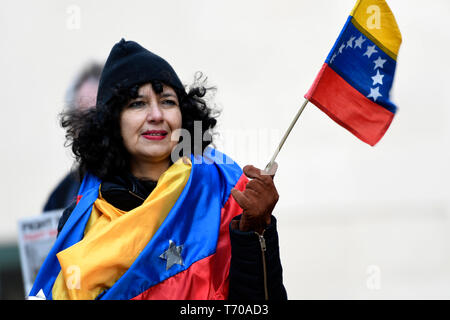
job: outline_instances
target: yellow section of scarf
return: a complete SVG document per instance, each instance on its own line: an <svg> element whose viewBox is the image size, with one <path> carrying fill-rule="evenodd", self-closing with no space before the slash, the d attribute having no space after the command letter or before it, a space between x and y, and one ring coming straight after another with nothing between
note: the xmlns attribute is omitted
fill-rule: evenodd
<svg viewBox="0 0 450 320"><path fill-rule="evenodd" d="M57 257L61 266L61 270L54 284L52 291L52 299L81 299L85 300L94 299L102 292L113 286L116 281L125 273L151 239L161 225L180 195L189 178L192 164L187 157L180 159L161 175L155 188L141 206L127 212L117 209L106 201L100 196L94 203L90 218L86 226L83 239L74 245L58 253Z"/></svg>

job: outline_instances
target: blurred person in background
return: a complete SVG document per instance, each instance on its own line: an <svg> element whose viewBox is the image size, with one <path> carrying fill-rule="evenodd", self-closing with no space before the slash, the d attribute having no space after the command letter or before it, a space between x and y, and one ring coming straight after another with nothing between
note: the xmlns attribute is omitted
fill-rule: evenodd
<svg viewBox="0 0 450 320"><path fill-rule="evenodd" d="M77 76L67 91L66 98L67 108L72 110L83 111L96 106L96 99L100 76L103 66L96 62L91 62L85 66ZM81 181L83 175L78 166L76 166L61 180L51 193L46 202L43 209L44 212L55 210L64 209L71 204L76 197Z"/></svg>

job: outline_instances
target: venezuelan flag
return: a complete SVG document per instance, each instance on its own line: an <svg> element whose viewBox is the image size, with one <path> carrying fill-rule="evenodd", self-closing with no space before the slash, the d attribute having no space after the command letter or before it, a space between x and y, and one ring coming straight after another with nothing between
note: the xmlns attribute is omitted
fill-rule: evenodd
<svg viewBox="0 0 450 320"><path fill-rule="evenodd" d="M229 227L232 218L243 211L230 195L232 187L242 191L248 181L241 168L227 156L209 147L203 156L194 156L176 161L160 178L156 187L141 206L128 212L119 212L103 201L99 192L101 180L88 173L80 188L79 201L62 230L39 272L29 296L40 296L49 299L106 299L110 300L129 299L226 299L228 295L228 277L231 254Z"/></svg>
<svg viewBox="0 0 450 320"><path fill-rule="evenodd" d="M353 10L313 84L305 97L335 121L363 141L373 146L382 138L389 127L398 108L390 100L390 91L393 83L397 58L402 40L401 34L393 14L384 0L359 0Z"/></svg>

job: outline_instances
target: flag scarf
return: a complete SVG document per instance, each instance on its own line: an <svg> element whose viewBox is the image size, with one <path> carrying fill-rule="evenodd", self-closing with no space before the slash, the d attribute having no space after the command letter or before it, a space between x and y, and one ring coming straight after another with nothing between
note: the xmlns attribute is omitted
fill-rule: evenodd
<svg viewBox="0 0 450 320"><path fill-rule="evenodd" d="M54 290L59 298L94 299L226 299L228 295L228 275L231 251L229 236L229 224L232 218L243 211L230 195L231 188L244 189L248 180L240 167L224 154L209 147L203 156L194 156L176 161L160 178L156 187L141 206L126 213L110 210L99 193L101 180L87 173L80 188L79 201L62 230L39 272L29 296L36 296L41 290L47 299L52 299Z"/></svg>
<svg viewBox="0 0 450 320"><path fill-rule="evenodd" d="M355 6L345 25L309 91L305 97L335 121L363 141L373 146L382 138L392 121L397 109L388 97L393 83L397 57L402 40L400 32L392 12L384 0L359 0Z"/></svg>

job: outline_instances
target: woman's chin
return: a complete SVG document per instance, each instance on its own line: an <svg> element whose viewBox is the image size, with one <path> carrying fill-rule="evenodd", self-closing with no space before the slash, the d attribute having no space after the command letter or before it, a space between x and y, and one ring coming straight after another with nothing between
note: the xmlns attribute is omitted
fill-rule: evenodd
<svg viewBox="0 0 450 320"><path fill-rule="evenodd" d="M149 163L153 163L157 162L168 161L170 160L171 154L170 150L165 149L163 150L156 150L152 149L154 150L147 150L142 152L139 158L143 159Z"/></svg>

